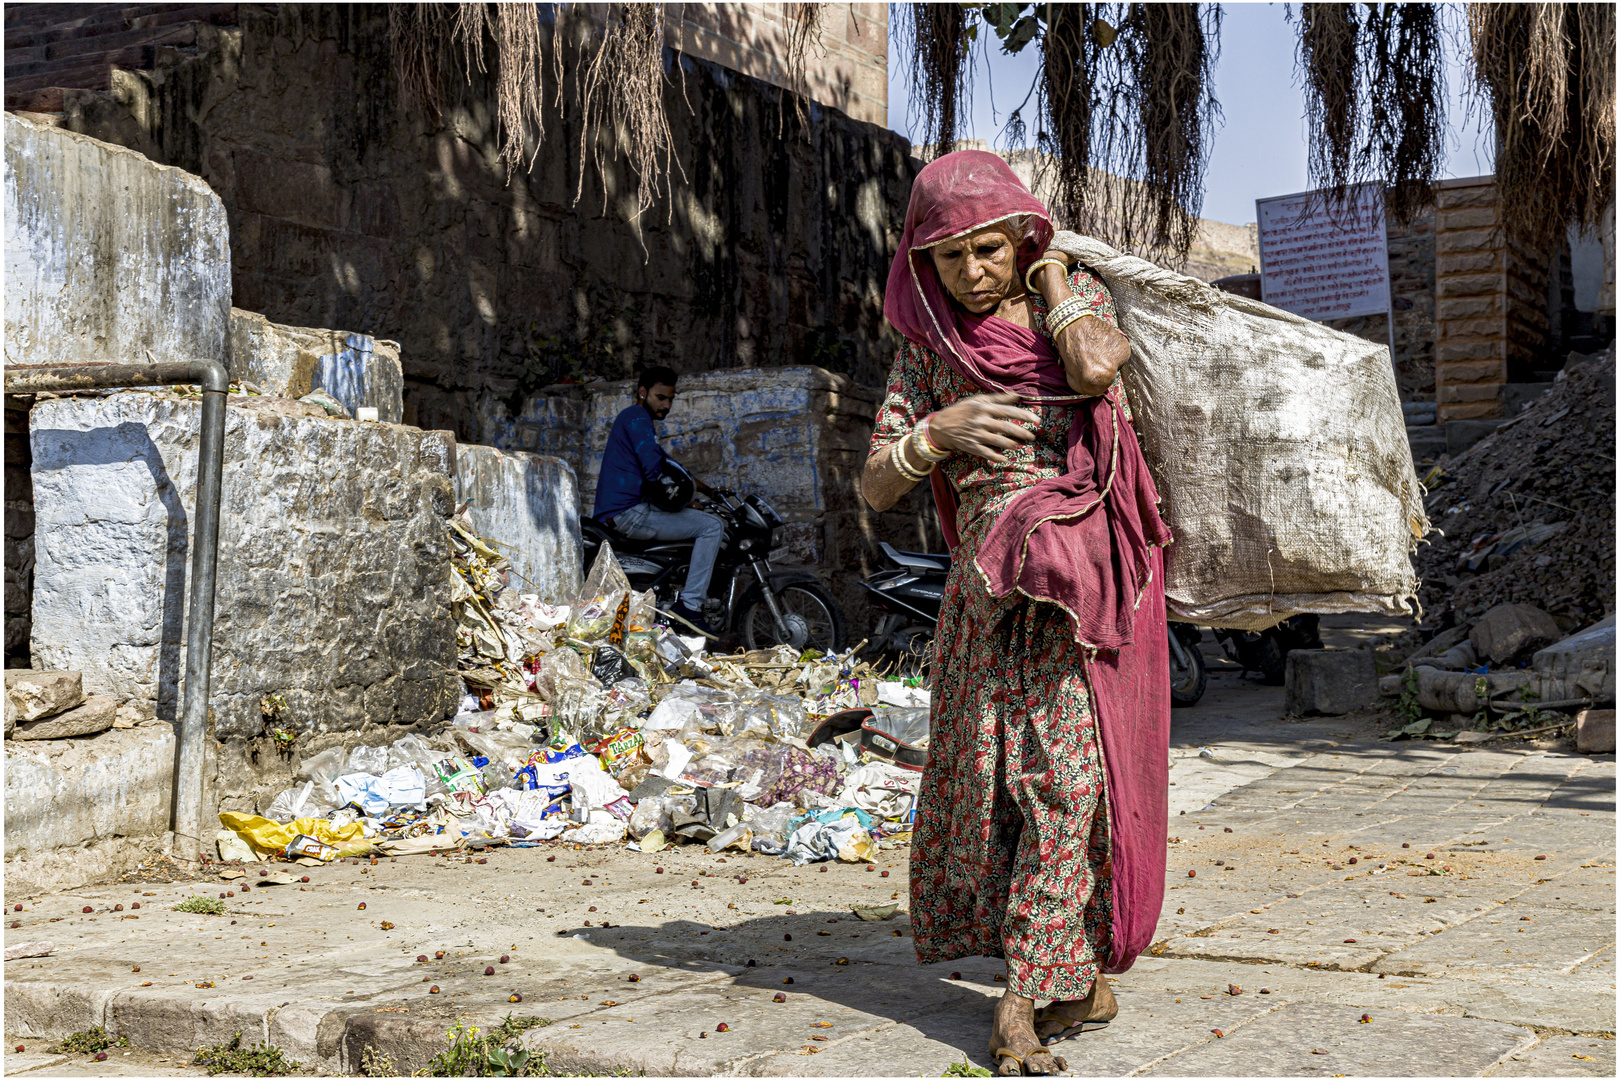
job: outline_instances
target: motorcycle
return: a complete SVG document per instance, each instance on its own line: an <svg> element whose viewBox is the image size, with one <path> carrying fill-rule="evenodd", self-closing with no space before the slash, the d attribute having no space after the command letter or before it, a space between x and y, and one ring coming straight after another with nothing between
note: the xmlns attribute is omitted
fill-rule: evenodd
<svg viewBox="0 0 1620 1080"><path fill-rule="evenodd" d="M1319 630L1319 615L1306 613L1293 616L1264 631L1248 631L1229 629L1216 629L1215 635L1227 657L1242 667L1244 672L1257 671L1266 685L1283 685L1287 652L1297 649L1321 649L1323 645Z"/></svg>
<svg viewBox="0 0 1620 1080"><path fill-rule="evenodd" d="M828 654L845 648L844 620L839 605L811 571L772 568L768 554L779 546L780 516L757 494L739 498L735 493L717 489L707 509L724 523L725 531L702 614L718 632L732 631L745 649L768 649L784 643L799 651L814 649ZM666 612L674 607L685 583L694 541L633 540L590 517L581 514L582 566L591 566L603 541L609 543L633 588L654 591L657 606Z"/></svg>
<svg viewBox="0 0 1620 1080"><path fill-rule="evenodd" d="M952 563L949 555L899 551L884 541L878 546L891 566L862 580L880 617L872 636L877 651L894 657L899 675L926 680L944 587ZM1171 622L1167 636L1170 652L1171 690L1172 704L1181 708L1196 704L1207 688L1207 671L1198 645L1203 634L1196 626Z"/></svg>

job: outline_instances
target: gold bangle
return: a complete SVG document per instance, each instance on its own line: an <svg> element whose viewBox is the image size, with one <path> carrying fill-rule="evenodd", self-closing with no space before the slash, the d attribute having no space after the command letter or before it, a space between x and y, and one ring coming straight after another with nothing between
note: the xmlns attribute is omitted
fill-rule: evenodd
<svg viewBox="0 0 1620 1080"><path fill-rule="evenodd" d="M1055 339L1064 329L1086 317L1098 317L1093 311L1084 311L1070 315L1054 326L1049 326L1049 334Z"/></svg>
<svg viewBox="0 0 1620 1080"><path fill-rule="evenodd" d="M919 437L919 444L917 448L921 456L928 460L939 462L944 461L950 456L950 452L942 449L933 442L929 433L931 415L924 417L913 433Z"/></svg>
<svg viewBox="0 0 1620 1080"><path fill-rule="evenodd" d="M1090 309L1090 301L1078 295L1072 295L1051 306L1046 317L1048 323L1065 321L1070 313L1077 311Z"/></svg>
<svg viewBox="0 0 1620 1080"><path fill-rule="evenodd" d="M1043 257L1035 262L1025 273L1025 282L1027 290L1032 293L1038 291L1032 280L1035 272L1044 265L1053 265L1058 267L1065 279L1069 271L1068 265L1060 259L1048 257Z"/></svg>
<svg viewBox="0 0 1620 1080"><path fill-rule="evenodd" d="M914 483L919 482L924 479L932 469L925 471L918 471L905 461L903 449L906 439L902 439L893 443L891 451L891 462L902 477Z"/></svg>

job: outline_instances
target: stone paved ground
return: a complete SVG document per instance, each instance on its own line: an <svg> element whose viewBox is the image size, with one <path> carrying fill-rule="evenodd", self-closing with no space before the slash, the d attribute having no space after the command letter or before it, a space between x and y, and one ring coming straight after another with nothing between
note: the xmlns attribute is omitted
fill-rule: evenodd
<svg viewBox="0 0 1620 1080"><path fill-rule="evenodd" d="M763 1075L941 1075L953 1061L988 1065L985 1043L1000 965L981 959L923 969L914 963L904 915L880 924L854 920L849 904L906 897L905 849L884 851L877 869L798 867L761 857L541 848L492 852L485 863L420 858L314 868L310 884L241 891L221 918L170 911L186 894L226 892L226 883L102 887L38 898L7 897L7 944L50 938L55 956L6 964L5 1011L6 1071L51 1075L177 1075L194 1046L265 1037L317 1071L358 1071L368 1047L405 1073L426 1064L458 1017L486 1024L510 1012L552 1020L525 1036L556 1072ZM1115 983L1122 1014L1110 1027L1064 1045L1073 1072L1099 1075L1615 1075L1615 761L1547 747L1378 742L1371 718L1280 721L1280 694L1218 668L1204 703L1176 716L1168 890L1157 944ZM128 1035L135 1047L104 1064L43 1052L47 1037L99 1025Z"/></svg>

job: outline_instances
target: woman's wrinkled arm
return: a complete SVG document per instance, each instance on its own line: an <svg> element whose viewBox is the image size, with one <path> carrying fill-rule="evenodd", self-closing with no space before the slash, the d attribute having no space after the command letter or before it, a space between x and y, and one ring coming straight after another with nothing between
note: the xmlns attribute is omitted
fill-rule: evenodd
<svg viewBox="0 0 1620 1080"><path fill-rule="evenodd" d="M1105 392L1130 356L1130 344L1125 335L1111 323L1100 317L1083 317L1070 324L1057 337L1055 343L1063 362L1068 383L1075 392L1084 396L1099 396ZM1066 275L1054 266L1048 265L1040 268L1033 281L1050 309L1073 294ZM1046 257L1062 258L1071 268L1075 260L1066 253L1055 249L1046 252Z"/></svg>
<svg viewBox="0 0 1620 1080"><path fill-rule="evenodd" d="M861 490L864 498L873 509L880 512L892 507L918 483L907 478L895 467L892 458L892 443L875 451L869 456L862 474ZM927 468L928 462L915 459L911 446L904 446L901 452L906 455L907 463L920 471Z"/></svg>

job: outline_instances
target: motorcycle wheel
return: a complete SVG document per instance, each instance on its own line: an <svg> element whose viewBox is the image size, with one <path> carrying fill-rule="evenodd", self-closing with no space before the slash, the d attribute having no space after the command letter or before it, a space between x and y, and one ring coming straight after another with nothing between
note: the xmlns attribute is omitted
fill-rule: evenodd
<svg viewBox="0 0 1620 1080"><path fill-rule="evenodd" d="M1208 677L1204 658L1198 646L1183 642L1183 650L1191 662L1187 670L1178 670L1172 657L1170 670L1171 678L1172 707L1191 707L1201 699L1207 687Z"/></svg>
<svg viewBox="0 0 1620 1080"><path fill-rule="evenodd" d="M742 644L748 650L772 648L785 643L800 651L812 648L824 653L835 653L845 648L845 634L842 614L836 602L824 588L814 582L795 582L785 586L775 595L788 627L788 641L780 640L771 611L763 596L756 590L740 612L736 623Z"/></svg>
<svg viewBox="0 0 1620 1080"><path fill-rule="evenodd" d="M1286 651L1277 631L1274 629L1263 632L1260 641L1254 646L1254 664L1261 675L1263 684L1274 686L1284 685Z"/></svg>

